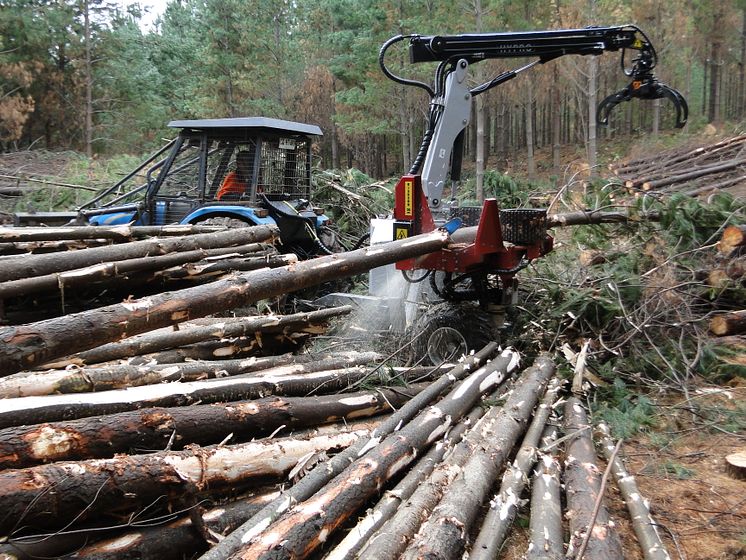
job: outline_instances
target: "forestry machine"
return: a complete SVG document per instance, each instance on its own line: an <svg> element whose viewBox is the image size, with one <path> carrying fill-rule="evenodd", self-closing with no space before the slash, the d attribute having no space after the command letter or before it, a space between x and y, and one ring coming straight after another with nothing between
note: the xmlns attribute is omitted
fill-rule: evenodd
<svg viewBox="0 0 746 560"><path fill-rule="evenodd" d="M383 73L393 81L425 90L431 98L426 129L419 151L409 171L396 184L393 220L375 220L372 225L371 242L400 239L442 227L450 233L454 243L446 249L423 258L400 261L396 265L410 284L403 306L401 300L389 308L406 309L405 323L412 331L416 340L412 344L436 363L448 356L480 345L495 332L480 325L480 312L491 311L499 324L504 306L514 302L517 287L515 275L531 261L552 251L553 239L547 234L546 209L499 209L495 199L486 200L482 207L457 207L456 184L460 177L465 128L470 121L472 98L512 79L522 72L565 55L599 55L607 51L621 51L621 69L632 81L627 87L603 100L598 108L597 121L605 125L614 106L634 98L647 99L668 98L675 106L677 127L684 127L688 114L687 103L680 93L657 80L652 72L657 62L656 51L647 36L635 25L624 26L542 31L429 36L401 35L389 39L380 49L379 62ZM385 56L390 47L407 39L411 63L436 62L437 66L433 85L395 75L386 65ZM485 59L537 58L514 70L504 72L479 85L470 85L469 67ZM383 296L391 281L380 276L371 275L371 294ZM423 300L444 300L419 317ZM444 193L448 180L451 186L449 196ZM418 284L425 279L429 277L429 287Z"/></svg>

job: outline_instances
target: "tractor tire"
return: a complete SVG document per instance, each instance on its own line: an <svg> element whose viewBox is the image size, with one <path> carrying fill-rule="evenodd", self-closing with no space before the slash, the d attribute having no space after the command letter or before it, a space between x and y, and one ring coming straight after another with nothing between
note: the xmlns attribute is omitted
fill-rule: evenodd
<svg viewBox="0 0 746 560"><path fill-rule="evenodd" d="M457 303L445 302L432 307L415 321L411 332L413 360L437 366L445 362L455 362L463 355L478 351L490 342L499 341L499 335L491 315L472 302Z"/></svg>

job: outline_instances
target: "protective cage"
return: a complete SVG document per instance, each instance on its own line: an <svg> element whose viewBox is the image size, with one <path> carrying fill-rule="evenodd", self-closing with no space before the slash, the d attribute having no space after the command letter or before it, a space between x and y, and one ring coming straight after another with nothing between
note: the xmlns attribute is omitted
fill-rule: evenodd
<svg viewBox="0 0 746 560"><path fill-rule="evenodd" d="M500 211L500 219L502 230L503 240L516 245L533 245L545 238L547 229L547 212L543 209L504 209Z"/></svg>

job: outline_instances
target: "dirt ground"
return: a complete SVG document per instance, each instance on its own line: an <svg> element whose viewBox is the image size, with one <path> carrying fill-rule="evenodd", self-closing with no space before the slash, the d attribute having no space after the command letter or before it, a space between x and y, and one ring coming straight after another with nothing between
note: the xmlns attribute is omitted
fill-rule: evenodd
<svg viewBox="0 0 746 560"><path fill-rule="evenodd" d="M726 473L725 457L736 450L746 448L746 431L727 433L727 429L717 425L703 426L702 420L683 409L686 401L667 398L665 403L658 403L659 426L653 431L625 441L622 450L628 470L635 477L641 494L649 501L652 514L659 526L659 531L673 560L746 560L746 479L739 480ZM612 478L607 486L605 500L622 539L625 560L642 560L643 556L638 545L623 498ZM733 412L746 410L743 405L746 400L746 382L741 380L737 386L694 393L691 400L703 407L719 407ZM520 518L500 557L505 560L521 560L528 545L526 518ZM746 417L736 418L736 424L746 425ZM606 468L606 463L600 458L600 468Z"/></svg>

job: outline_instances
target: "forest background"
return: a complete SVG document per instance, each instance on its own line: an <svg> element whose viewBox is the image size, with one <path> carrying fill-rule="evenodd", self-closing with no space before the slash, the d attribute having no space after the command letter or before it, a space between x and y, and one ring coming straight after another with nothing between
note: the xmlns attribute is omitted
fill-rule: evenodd
<svg viewBox="0 0 746 560"><path fill-rule="evenodd" d="M376 178L403 173L417 152L429 101L419 89L403 87L386 79L377 66L380 45L395 33L434 34L560 28L637 23L649 34L662 59L656 76L685 94L691 109L689 129L696 132L707 124L742 119L746 105L746 2L697 0L522 0L478 0L447 2L428 0L172 0L152 28L144 30L142 7L103 0L0 0L0 147L4 151L29 148L78 150L90 156L150 152L173 134L165 126L171 119L249 116L268 116L318 124L326 134L318 147L322 168L356 167ZM476 163L478 199L485 167L510 172L512 159L519 152L529 179L538 173L534 150L543 147L552 155L539 162L539 173L560 175L562 146L577 146L591 173L597 166L598 141L628 147L639 135L657 134L671 123L667 103L633 102L618 106L609 127L597 133L593 117L597 101L627 85L616 52L599 57L564 57L477 98L466 144L467 158ZM406 51L393 50L389 60L394 71L429 81L433 67L406 65ZM519 65L521 61L489 61L475 67L475 81Z"/></svg>

